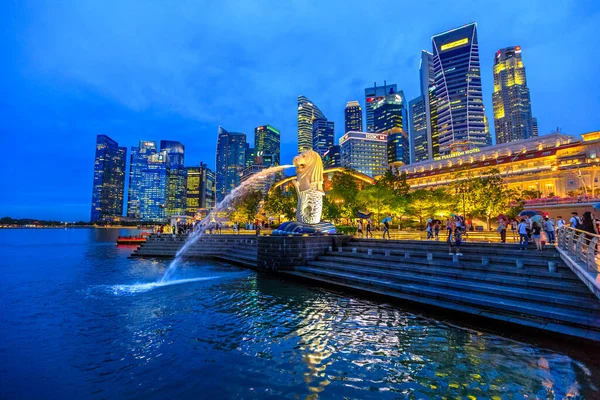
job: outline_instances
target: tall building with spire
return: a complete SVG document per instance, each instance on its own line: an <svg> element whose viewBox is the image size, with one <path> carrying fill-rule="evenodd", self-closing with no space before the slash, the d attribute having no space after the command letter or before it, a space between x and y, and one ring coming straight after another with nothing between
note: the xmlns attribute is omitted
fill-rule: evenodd
<svg viewBox="0 0 600 400"><path fill-rule="evenodd" d="M362 107L358 101L349 101L346 106L344 111L345 121L345 129L344 134L351 131L363 131L362 122Z"/></svg>
<svg viewBox="0 0 600 400"><path fill-rule="evenodd" d="M471 23L436 35L432 37L436 108L439 151L441 155L483 147L491 144L491 137L485 128L479 54L476 23Z"/></svg>
<svg viewBox="0 0 600 400"><path fill-rule="evenodd" d="M225 196L240 183L240 175L245 167L245 153L247 148L246 137L245 133L230 132L219 126L218 135L216 157L216 196L217 202L222 201Z"/></svg>
<svg viewBox="0 0 600 400"><path fill-rule="evenodd" d="M501 49L495 54L493 71L494 79L494 90L492 95L494 115L494 124L497 144L505 143L523 139L527 139L537 136L537 129L534 130L534 121L531 110L530 92L527 86L526 74L522 59L521 46L513 46Z"/></svg>
<svg viewBox="0 0 600 400"><path fill-rule="evenodd" d="M373 109L374 104L379 100L390 93L394 93L397 92L397 84L391 84L389 86L385 80L383 86L377 86L376 82L374 82L374 86L365 89L365 110L366 128L366 132L375 132Z"/></svg>
<svg viewBox="0 0 600 400"><path fill-rule="evenodd" d="M123 210L124 193L127 147L119 147L117 142L105 135L98 135L96 145L92 199L91 210L91 222L110 219L122 216Z"/></svg>
<svg viewBox="0 0 600 400"><path fill-rule="evenodd" d="M316 119L326 119L320 109L311 101L307 97L300 95L298 98L298 153L311 149L313 145L313 121Z"/></svg>

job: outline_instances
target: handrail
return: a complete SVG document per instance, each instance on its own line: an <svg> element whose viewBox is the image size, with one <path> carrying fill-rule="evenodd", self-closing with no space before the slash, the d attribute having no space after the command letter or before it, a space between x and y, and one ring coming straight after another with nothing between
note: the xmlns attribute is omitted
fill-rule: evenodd
<svg viewBox="0 0 600 400"><path fill-rule="evenodd" d="M559 249L567 253L573 259L577 262L583 264L588 271L595 273L600 272L600 263L598 251L598 244L600 240L600 235L591 233L565 225L558 229L557 239Z"/></svg>

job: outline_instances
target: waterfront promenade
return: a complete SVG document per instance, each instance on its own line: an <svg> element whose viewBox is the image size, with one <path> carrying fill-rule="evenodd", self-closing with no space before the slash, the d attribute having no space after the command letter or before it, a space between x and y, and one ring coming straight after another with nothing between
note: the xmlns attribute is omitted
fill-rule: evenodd
<svg viewBox="0 0 600 400"><path fill-rule="evenodd" d="M423 307L452 311L451 315L470 317L476 325L503 324L600 344L600 301L563 260L557 250L551 245L542 253L532 251L519 252L517 245L475 242L466 242L462 247L463 256L449 255L446 241L359 239L348 236L286 237L223 234L205 236L190 248L187 258L213 258L261 271L280 273L281 277L306 280L314 284L331 286L415 304ZM173 257L184 242L185 237L153 237L131 255L135 257Z"/></svg>

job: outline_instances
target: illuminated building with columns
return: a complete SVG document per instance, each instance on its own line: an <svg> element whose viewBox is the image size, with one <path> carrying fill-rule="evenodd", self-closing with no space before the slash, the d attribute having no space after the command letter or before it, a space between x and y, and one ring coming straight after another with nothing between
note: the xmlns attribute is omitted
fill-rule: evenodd
<svg viewBox="0 0 600 400"><path fill-rule="evenodd" d="M540 191L543 197L564 197L600 193L600 131L581 134L582 138L556 133L529 139L501 144L480 149L476 148L438 157L434 160L420 162L398 168L402 172L407 172L407 182L413 190L445 187L458 181L481 176L493 168L498 169L510 189L515 189L519 191L530 190Z"/></svg>

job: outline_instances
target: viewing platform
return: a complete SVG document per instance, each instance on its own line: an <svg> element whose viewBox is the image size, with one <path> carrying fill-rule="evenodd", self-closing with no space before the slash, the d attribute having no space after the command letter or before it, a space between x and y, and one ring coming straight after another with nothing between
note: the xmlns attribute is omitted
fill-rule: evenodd
<svg viewBox="0 0 600 400"><path fill-rule="evenodd" d="M449 311L455 316L467 317L480 327L502 324L529 328L574 339L600 344L600 300L594 293L593 288L568 266L555 246L547 246L543 252L536 252L533 247L521 252L515 244L468 242L461 246L462 256L449 255L446 241L359 239L348 236L267 236L223 234L203 236L185 255L190 258L211 258L266 272L276 272L285 277L304 280L319 285L331 286L383 297L423 307ZM183 244L186 237L157 236L153 235L133 253L132 257L173 257Z"/></svg>

